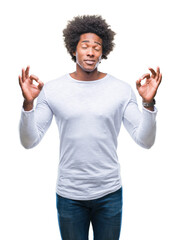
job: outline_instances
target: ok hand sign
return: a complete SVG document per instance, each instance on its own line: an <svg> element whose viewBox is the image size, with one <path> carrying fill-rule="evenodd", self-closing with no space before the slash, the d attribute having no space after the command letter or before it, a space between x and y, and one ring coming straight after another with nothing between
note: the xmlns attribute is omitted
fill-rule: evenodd
<svg viewBox="0 0 180 240"><path fill-rule="evenodd" d="M22 69L22 78L19 74L19 82L22 92L23 96L25 100L26 104L33 104L34 99L38 96L43 87L43 82L41 82L37 76L33 75L30 75L29 77L29 72L30 66L27 66L26 70ZM39 85L35 85L33 82L34 79L38 84Z"/></svg>
<svg viewBox="0 0 180 240"><path fill-rule="evenodd" d="M156 94L158 88L161 82L162 78L162 74L160 73L160 69L161 68L157 67L157 72L153 71L155 70L151 68L148 69L151 71L152 74L151 77L149 73L143 75L140 79L136 81L136 87L140 95L143 99L143 101L148 103L152 102ZM145 84L143 84L142 86L141 81L146 78L146 80Z"/></svg>

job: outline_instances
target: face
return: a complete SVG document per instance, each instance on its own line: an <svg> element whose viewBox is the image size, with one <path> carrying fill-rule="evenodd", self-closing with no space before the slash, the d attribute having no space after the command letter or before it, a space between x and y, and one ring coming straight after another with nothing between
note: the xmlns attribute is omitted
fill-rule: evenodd
<svg viewBox="0 0 180 240"><path fill-rule="evenodd" d="M73 53L76 58L76 62L80 67L83 70L87 72L91 72L95 70L97 67L101 59L102 53L102 40L100 37L93 33L84 33L86 34L82 34L79 41L76 49L76 53Z"/></svg>

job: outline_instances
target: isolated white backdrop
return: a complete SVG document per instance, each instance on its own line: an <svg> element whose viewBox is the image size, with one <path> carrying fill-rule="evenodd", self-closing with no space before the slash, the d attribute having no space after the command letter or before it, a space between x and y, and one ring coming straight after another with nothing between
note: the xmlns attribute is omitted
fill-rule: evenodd
<svg viewBox="0 0 180 240"><path fill-rule="evenodd" d="M53 0L49 1L41 0L8 0L0 3L0 31L1 35L0 42L0 73L1 81L0 102L1 106L0 127L0 197L0 239L5 240L13 239L24 240L48 239L55 240L60 239L56 213L55 190L58 163L59 143L57 128L54 121L40 144L34 149L26 150L20 145L18 127L23 99L18 82L18 76L23 68L30 64L30 73L38 76L44 83L64 74L75 70L75 64L70 58L64 46L62 32L68 21L77 15L92 14L99 14L103 16L117 34L115 38L116 47L107 60L103 60L99 67L100 71L107 72L131 84L137 96L140 109L141 107L141 100L135 88L135 81L143 74L149 72L148 67L155 67L159 65L163 75L163 79L156 97L158 111L157 120L157 135L155 144L150 150L146 150L136 145L122 126L119 137L118 151L124 191L124 201L121 240L151 240L167 239L180 240L179 228L180 218L180 197L179 190L180 178L179 135L180 131L179 98L180 93L179 65L180 47L179 24L180 20L178 1L154 0L99 1L95 0L87 1L82 0L70 1ZM93 239L92 225L88 236Z"/></svg>

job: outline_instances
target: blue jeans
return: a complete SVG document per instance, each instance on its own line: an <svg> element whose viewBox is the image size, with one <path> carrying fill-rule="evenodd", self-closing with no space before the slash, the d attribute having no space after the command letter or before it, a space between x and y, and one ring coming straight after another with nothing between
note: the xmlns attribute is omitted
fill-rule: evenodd
<svg viewBox="0 0 180 240"><path fill-rule="evenodd" d="M122 194L123 190L122 187L120 189L114 192L97 199L91 200L74 200L66 198L59 196L56 192L56 201L58 220L60 232L62 240L88 240L90 221L92 225L94 236L94 240L119 240L121 228L122 212L123 201Z"/></svg>

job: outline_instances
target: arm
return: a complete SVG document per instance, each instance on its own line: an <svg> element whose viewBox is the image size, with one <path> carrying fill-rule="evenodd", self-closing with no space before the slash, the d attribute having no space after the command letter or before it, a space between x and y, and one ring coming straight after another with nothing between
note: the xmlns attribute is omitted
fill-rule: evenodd
<svg viewBox="0 0 180 240"><path fill-rule="evenodd" d="M37 145L40 141L50 125L53 115L51 110L47 102L44 90L42 90L44 84L34 75L29 76L29 67L30 69L29 65L26 69L26 72L23 68L22 71L22 76L23 77L19 76L19 82L22 92L24 99L23 107L21 115L21 118L19 126L20 138L22 144L26 149L31 148ZM36 109L33 109L34 101L36 97L38 97ZM37 85L33 84L33 80L34 80L39 84Z"/></svg>
<svg viewBox="0 0 180 240"><path fill-rule="evenodd" d="M154 106L154 111L151 111L143 107L142 112L139 110L134 92L133 92L131 88L131 94L130 99L128 103L124 112L123 119L123 123L126 129L129 133L135 142L142 147L145 148L149 149L154 144L156 132L156 118L157 110Z"/></svg>
<svg viewBox="0 0 180 240"><path fill-rule="evenodd" d="M22 109L20 122L19 127L20 136L21 144L27 149L29 149L35 147L41 140L48 129L52 121L53 115L53 114L47 102L44 89L42 89L42 90L38 97L37 102L36 108L29 111L24 111L26 110Z"/></svg>
<svg viewBox="0 0 180 240"><path fill-rule="evenodd" d="M135 95L131 89L130 101L129 99L129 101L124 112L123 122L125 127L135 141L141 146L145 148L149 148L154 144L156 132L156 123L155 119L156 119L157 110L154 106L143 108L141 113L138 108L136 99ZM143 102L150 103L152 103L162 79L162 75L160 72L159 66L156 73L152 68L148 68L152 73L151 77L149 73L145 74L136 82L136 86L139 93L142 98ZM145 84L141 85L141 81L146 78L146 80Z"/></svg>

